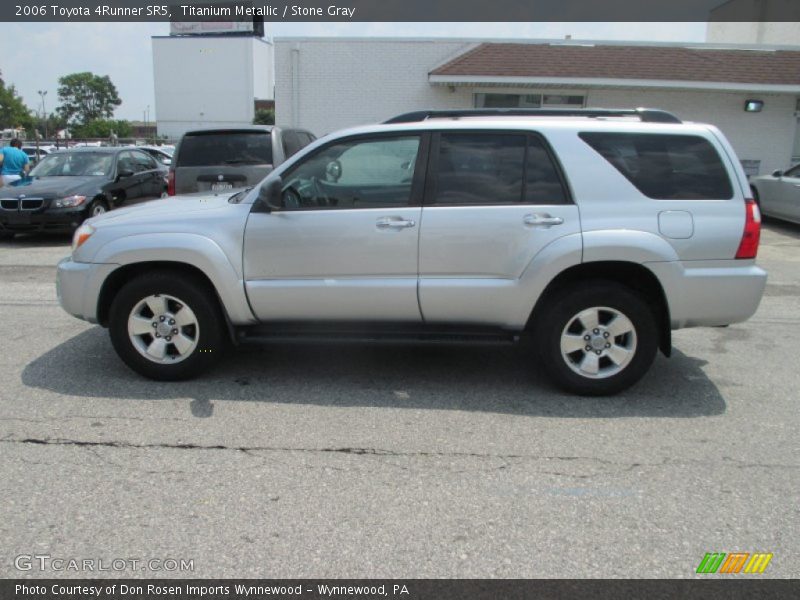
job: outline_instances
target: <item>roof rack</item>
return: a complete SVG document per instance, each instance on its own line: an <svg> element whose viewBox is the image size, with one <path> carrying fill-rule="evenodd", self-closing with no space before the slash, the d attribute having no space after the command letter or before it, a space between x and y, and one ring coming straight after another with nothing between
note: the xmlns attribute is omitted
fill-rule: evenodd
<svg viewBox="0 0 800 600"><path fill-rule="evenodd" d="M585 108L579 109L552 108L544 109L506 108L481 108L479 109L466 109L422 110L401 114L383 122L385 124L413 123L433 118L451 118L495 116L524 117L553 116L574 116L594 118L634 116L647 123L682 123L680 119L673 114L664 110L644 108L626 109Z"/></svg>

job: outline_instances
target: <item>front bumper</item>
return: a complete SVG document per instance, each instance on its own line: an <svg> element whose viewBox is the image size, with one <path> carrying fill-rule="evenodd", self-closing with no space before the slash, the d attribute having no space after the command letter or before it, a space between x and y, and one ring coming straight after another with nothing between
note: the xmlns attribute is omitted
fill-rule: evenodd
<svg viewBox="0 0 800 600"><path fill-rule="evenodd" d="M62 210L18 211L12 211L0 210L0 231L15 233L38 232L70 232L77 228L87 216L86 210Z"/></svg>
<svg viewBox="0 0 800 600"><path fill-rule="evenodd" d="M669 306L672 329L701 326L722 326L744 321L751 317L757 310L766 287L767 273L752 261L730 260L696 261L653 263L646 264L657 276L662 283Z"/></svg>
<svg viewBox="0 0 800 600"><path fill-rule="evenodd" d="M99 297L102 286L109 274L120 265L114 264L81 263L73 261L71 257L66 257L57 264L56 286L58 299L60 305L66 312L75 317L93 323L97 323L97 310Z"/></svg>

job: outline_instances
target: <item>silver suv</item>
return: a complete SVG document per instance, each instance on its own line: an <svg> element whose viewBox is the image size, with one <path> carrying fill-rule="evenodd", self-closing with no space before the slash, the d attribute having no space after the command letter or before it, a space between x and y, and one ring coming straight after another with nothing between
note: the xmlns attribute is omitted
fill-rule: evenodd
<svg viewBox="0 0 800 600"><path fill-rule="evenodd" d="M383 124L352 129L319 139L278 167L256 188L231 195L188 196L120 210L90 220L75 233L72 255L58 265L58 288L61 307L74 316L108 327L114 348L129 368L156 380L182 380L203 373L243 336L343 336L457 340L530 340L538 353L531 361L567 391L588 395L612 394L629 387L645 374L658 350L670 355L672 328L722 326L748 319L758 308L767 274L755 264L761 221L745 175L729 143L715 126L682 122L663 110L585 110L577 111L426 111L402 115Z"/></svg>

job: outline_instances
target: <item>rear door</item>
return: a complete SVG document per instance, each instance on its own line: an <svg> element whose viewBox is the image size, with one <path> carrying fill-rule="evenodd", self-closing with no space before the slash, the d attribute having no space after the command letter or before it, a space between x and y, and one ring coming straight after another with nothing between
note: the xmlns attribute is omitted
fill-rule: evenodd
<svg viewBox="0 0 800 600"><path fill-rule="evenodd" d="M117 160L116 183L114 187L116 195L122 194L125 200L132 200L140 197L143 193L143 183L141 175L137 170L138 167L134 158L133 152L127 150L119 153Z"/></svg>
<svg viewBox="0 0 800 600"><path fill-rule="evenodd" d="M528 132L484 131L442 132L433 136L429 182L426 190L420 237L419 292L421 311L426 322L453 322L498 325L508 323L509 315L506 309L514 296L517 283L531 261L546 245L563 236L580 232L579 210L572 202L564 179L549 147L541 136Z"/></svg>
<svg viewBox="0 0 800 600"><path fill-rule="evenodd" d="M424 174L424 135L403 133L394 135L362 136L332 142L306 157L282 174L284 209L267 213L258 211L258 204L248 218L244 246L244 271L248 298L257 317L263 321L295 320L420 322L417 287L418 237Z"/></svg>
<svg viewBox="0 0 800 600"><path fill-rule="evenodd" d="M153 157L143 151L137 150L132 152L133 158L137 172L137 177L141 177L141 183L142 189L140 194L144 197L156 197L160 196L164 186L163 179L163 171Z"/></svg>

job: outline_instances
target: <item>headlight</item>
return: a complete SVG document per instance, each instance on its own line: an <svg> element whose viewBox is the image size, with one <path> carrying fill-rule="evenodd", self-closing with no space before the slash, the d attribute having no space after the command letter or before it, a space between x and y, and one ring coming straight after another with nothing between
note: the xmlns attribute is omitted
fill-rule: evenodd
<svg viewBox="0 0 800 600"><path fill-rule="evenodd" d="M74 195L63 198L56 199L53 205L56 208L67 208L76 207L81 205L86 201L86 196L78 195Z"/></svg>
<svg viewBox="0 0 800 600"><path fill-rule="evenodd" d="M75 252L82 244L88 240L95 231L95 230L91 225L87 224L83 224L76 230L73 237L72 246L72 252Z"/></svg>

